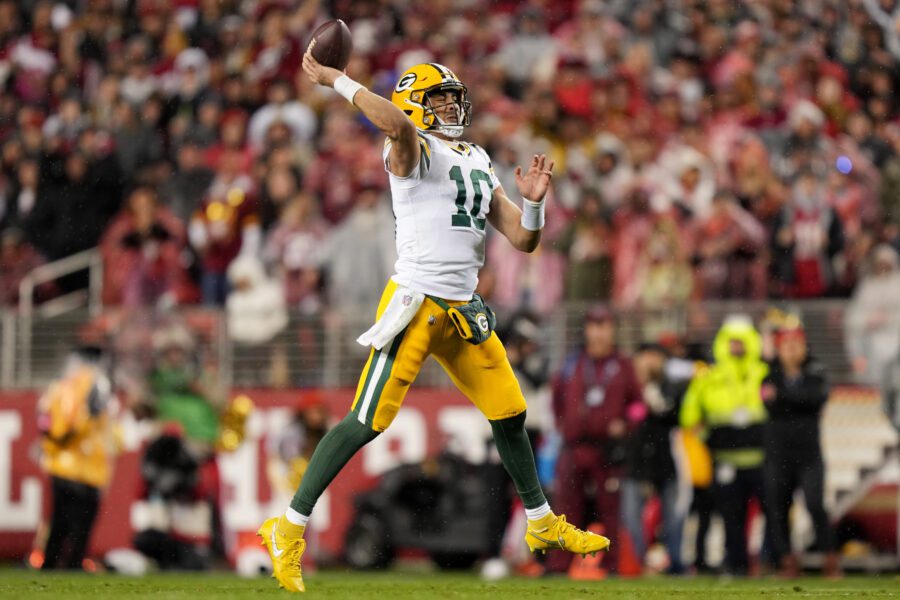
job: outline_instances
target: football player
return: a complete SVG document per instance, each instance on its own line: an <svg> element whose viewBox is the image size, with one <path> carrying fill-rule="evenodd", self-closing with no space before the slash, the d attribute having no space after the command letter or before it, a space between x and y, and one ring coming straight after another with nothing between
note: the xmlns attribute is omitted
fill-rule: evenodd
<svg viewBox="0 0 900 600"><path fill-rule="evenodd" d="M552 512L541 489L524 425L526 405L500 339L492 331L493 315L474 292L484 260L486 224L491 223L516 249L530 253L538 247L544 222L544 197L550 185L553 162L535 154L527 170L516 168L515 179L524 209L514 204L498 181L488 155L481 147L459 140L472 115L466 87L447 67L434 63L416 65L402 74L389 101L373 93L339 70L321 65L307 51L302 68L314 83L334 88L386 135L383 156L391 187L398 256L394 273L383 294L374 325L359 341L372 347L349 414L323 438L315 451L298 490L285 514L265 521L258 532L271 555L276 579L287 590L304 591L300 560L306 546L302 535L316 500L353 455L389 426L426 358L433 355L455 384L489 420L499 454L524 504L529 522L525 541L533 552L557 548L581 554L607 550L610 540L574 527Z"/></svg>

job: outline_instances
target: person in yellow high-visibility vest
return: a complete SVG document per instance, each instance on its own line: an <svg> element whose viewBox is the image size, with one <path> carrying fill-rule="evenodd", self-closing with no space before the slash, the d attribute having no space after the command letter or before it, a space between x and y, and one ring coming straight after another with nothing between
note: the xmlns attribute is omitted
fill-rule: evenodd
<svg viewBox="0 0 900 600"><path fill-rule="evenodd" d="M100 351L93 348L85 348L77 351L68 358L62 377L51 384L38 402L38 422L41 433L41 467L50 476L52 493L52 510L49 535L46 543L43 569L81 569L91 532L99 507L100 491L111 479L112 459L116 445L110 417L111 384L100 366Z"/></svg>
<svg viewBox="0 0 900 600"><path fill-rule="evenodd" d="M768 366L761 358L761 337L748 318L734 317L726 320L715 339L713 349L715 364L694 379L688 389L680 413L681 426L689 430L702 432L713 459L713 491L716 507L724 519L726 534L726 567L729 572L740 575L746 574L749 566L745 528L749 501L754 497L764 506L764 465L763 426L768 416L761 395L762 382L768 373Z"/></svg>

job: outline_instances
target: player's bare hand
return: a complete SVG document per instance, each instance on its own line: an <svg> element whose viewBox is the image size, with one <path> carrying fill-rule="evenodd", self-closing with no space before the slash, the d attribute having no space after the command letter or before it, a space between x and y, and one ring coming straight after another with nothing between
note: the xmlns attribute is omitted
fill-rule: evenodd
<svg viewBox="0 0 900 600"><path fill-rule="evenodd" d="M548 163L545 155L534 155L528 170L523 174L521 167L517 167L515 171L515 177L518 190L521 195L526 199L534 202L538 202L542 201L549 187L552 176L552 171L554 164L552 160Z"/></svg>
<svg viewBox="0 0 900 600"><path fill-rule="evenodd" d="M321 64L313 58L309 50L303 56L302 68L313 83L330 87L333 87L334 81L344 73L340 70L325 66Z"/></svg>

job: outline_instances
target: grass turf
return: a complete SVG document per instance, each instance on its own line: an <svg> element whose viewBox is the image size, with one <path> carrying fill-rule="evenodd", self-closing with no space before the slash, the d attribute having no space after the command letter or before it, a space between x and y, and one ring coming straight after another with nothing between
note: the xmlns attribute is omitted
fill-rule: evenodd
<svg viewBox="0 0 900 600"><path fill-rule="evenodd" d="M491 600L562 599L590 598L595 596L620 599L686 599L723 600L785 598L855 598L900 598L900 577L891 574L874 577L851 576L837 582L811 578L787 582L774 580L722 580L714 578L653 578L637 580L612 580L600 582L574 582L564 578L512 579L486 583L473 574L459 574L386 572L370 573L327 571L308 576L306 598L416 600L434 598ZM107 598L240 599L263 597L290 597L269 578L243 579L227 574L161 575L133 578L113 575L49 574L19 570L2 570L0 574L0 598L38 598L74 600Z"/></svg>

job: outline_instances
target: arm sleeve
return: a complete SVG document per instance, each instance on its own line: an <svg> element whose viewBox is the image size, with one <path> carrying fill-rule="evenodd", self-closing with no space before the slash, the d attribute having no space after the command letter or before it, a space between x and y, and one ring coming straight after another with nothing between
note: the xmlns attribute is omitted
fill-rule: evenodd
<svg viewBox="0 0 900 600"><path fill-rule="evenodd" d="M488 174L490 178L490 183L492 190L500 187L501 183L497 176L491 159L487 152L482 148L474 144L471 144L483 157L488 162Z"/></svg>
<svg viewBox="0 0 900 600"><path fill-rule="evenodd" d="M421 151L418 163L406 177L399 177L393 174L390 170L390 163L389 158L392 142L386 138L383 153L383 161L385 169L388 173L390 178L394 180L416 182L421 181L429 171L431 159L431 149L428 140L420 134L418 139Z"/></svg>

